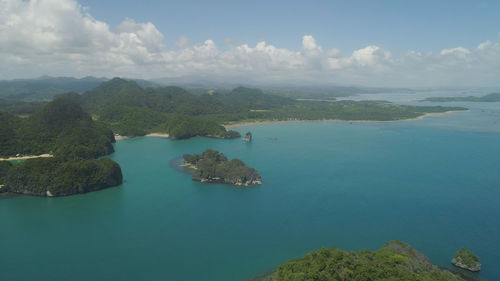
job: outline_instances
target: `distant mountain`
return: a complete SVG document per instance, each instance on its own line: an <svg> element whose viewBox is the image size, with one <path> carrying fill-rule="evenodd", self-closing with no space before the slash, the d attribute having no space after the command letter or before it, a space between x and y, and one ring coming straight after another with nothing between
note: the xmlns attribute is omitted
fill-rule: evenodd
<svg viewBox="0 0 500 281"><path fill-rule="evenodd" d="M211 76L185 76L153 79L154 82L163 85L174 85L182 87L191 92L198 95L206 93L210 90L218 92L229 92L233 89L242 86L249 88L260 88L264 93L298 99L332 99L336 97L343 97L361 94L389 93L393 92L413 94L416 91L406 88L384 88L334 85L327 83L315 83L299 81L271 82L265 82L257 81L244 77L222 77L213 75Z"/></svg>
<svg viewBox="0 0 500 281"><path fill-rule="evenodd" d="M89 76L81 78L41 76L41 77L33 79L24 79L6 80L0 81L0 99L5 99L25 101L50 101L57 95L69 92L83 93L92 89L109 80L110 79L102 77L100 78ZM129 79L137 82L142 87L157 87L158 84L145 80L137 79Z"/></svg>

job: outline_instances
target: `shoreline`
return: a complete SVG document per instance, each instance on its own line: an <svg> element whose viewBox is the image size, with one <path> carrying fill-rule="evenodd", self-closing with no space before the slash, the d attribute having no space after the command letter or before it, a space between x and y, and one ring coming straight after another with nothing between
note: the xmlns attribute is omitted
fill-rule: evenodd
<svg viewBox="0 0 500 281"><path fill-rule="evenodd" d="M467 110L451 110L451 111L432 113L426 113L420 116L414 118L410 118L397 120L353 120L331 119L307 120L274 120L254 121L238 122L230 124L223 124L222 126L227 129L229 128L247 126L256 125L275 124L288 123L311 122L335 122L364 123L395 122L412 121L419 120L423 119L427 117L431 117L442 116L460 112L469 111Z"/></svg>
<svg viewBox="0 0 500 281"><path fill-rule="evenodd" d="M135 136L138 137L156 137L169 138L169 134L163 133L150 133L143 136ZM117 134L114 135L115 139L116 140L120 140L124 139L135 138L135 137L122 136Z"/></svg>
<svg viewBox="0 0 500 281"><path fill-rule="evenodd" d="M5 161L22 160L28 159L41 158L49 158L54 156L50 154L42 154L40 155L22 156L14 157L4 158L0 158L0 161Z"/></svg>

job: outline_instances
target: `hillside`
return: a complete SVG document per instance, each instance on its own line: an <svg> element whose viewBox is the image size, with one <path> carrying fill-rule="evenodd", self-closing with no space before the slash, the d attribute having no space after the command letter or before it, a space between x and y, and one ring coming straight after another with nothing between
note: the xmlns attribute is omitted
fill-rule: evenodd
<svg viewBox="0 0 500 281"><path fill-rule="evenodd" d="M339 281L343 280L362 281L376 280L423 281L463 281L463 279L447 271L441 270L430 262L428 258L405 243L397 241L391 241L378 250L374 251L363 250L358 253L354 252L348 252L335 248L323 248L317 251L313 251L301 258L291 260L280 266L272 275L265 279L267 281L287 281L320 280Z"/></svg>
<svg viewBox="0 0 500 281"><path fill-rule="evenodd" d="M112 131L102 123L93 121L89 114L74 100L67 98L58 98L43 107L40 111L26 118L22 118L6 112L0 112L0 158L15 156L49 154L53 156L48 158L29 159L21 163L14 165L7 161L0 161L0 193L6 192L39 196L63 196L87 192L121 184L122 180L120 165L109 159L94 160L114 152L112 144L115 140Z"/></svg>
<svg viewBox="0 0 500 281"><path fill-rule="evenodd" d="M111 145L115 140L112 132L102 123L93 121L89 114L84 111L78 103L71 99L65 98L58 98L44 106L41 110L27 118L21 118L12 114L4 112L0 112L0 152L0 158L19 155L35 155L48 153L60 158L69 159L83 159L96 158L113 152L113 146Z"/></svg>

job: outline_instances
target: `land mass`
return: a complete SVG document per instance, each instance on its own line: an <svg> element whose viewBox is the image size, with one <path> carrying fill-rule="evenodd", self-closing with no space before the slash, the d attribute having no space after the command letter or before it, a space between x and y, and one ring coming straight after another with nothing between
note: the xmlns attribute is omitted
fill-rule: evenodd
<svg viewBox="0 0 500 281"><path fill-rule="evenodd" d="M42 107L38 112L28 117L24 118L5 112L0 112L0 158L7 160L27 159L15 165L8 161L0 161L0 192L41 196L64 196L98 190L104 188L118 185L122 183L122 173L119 165L110 159L96 159L114 152L113 143L115 139L112 131L101 122L94 121L74 100L60 97Z"/></svg>
<svg viewBox="0 0 500 281"><path fill-rule="evenodd" d="M183 139L200 136L225 139L240 138L239 132L227 130L223 125L244 122L264 121L317 120L370 121L394 121L418 118L430 113L440 113L466 109L459 107L427 106L413 106L393 104L383 101L338 101L326 102L310 100L299 100L281 95L274 95L255 88L238 87L228 91L198 91L194 94L182 88L174 86L160 87L143 87L135 81L118 78L114 78L80 94L76 92L61 95L77 103L97 121L109 128L116 134L125 137L143 136L153 133L168 134L171 139ZM27 116L33 115L46 105L47 101L0 100L0 110L13 114Z"/></svg>
<svg viewBox="0 0 500 281"><path fill-rule="evenodd" d="M135 82L118 78L114 78L83 94L71 93L64 96L74 99L78 103L97 120L105 124L112 129L114 133L127 137L142 136L152 133L161 133L168 134L171 139L184 139L199 136L228 139L240 137L239 133L226 130L223 125L238 122L269 120L277 121L298 120L319 120L332 119L350 121L360 120L379 121L393 121L417 118L428 113L440 113L457 110L465 110L465 108L458 107L397 105L382 101L336 101L332 102L310 101L301 101L286 97L268 94L259 89L240 87L225 92L209 91L203 93L193 94L182 88L173 86L152 88L143 88Z"/></svg>
<svg viewBox="0 0 500 281"><path fill-rule="evenodd" d="M376 280L388 280L411 281L417 280L442 281L465 281L460 277L448 271L442 270L432 264L427 257L407 244L399 241L391 241L376 251L363 250L358 253L354 252L348 252L335 248L323 248L319 250L311 252L301 258L291 260L282 265L273 273L264 279L266 281L286 281L313 280L357 280L361 281Z"/></svg>
<svg viewBox="0 0 500 281"><path fill-rule="evenodd" d="M223 154L215 150L208 149L201 154L186 154L183 156L184 162L184 166L195 170L192 179L197 181L211 183L220 183L241 186L253 185L262 183L262 179L259 173L254 169L246 166L244 162L238 159L233 159L229 161Z"/></svg>
<svg viewBox="0 0 500 281"><path fill-rule="evenodd" d="M500 102L500 93L492 93L481 97L467 96L469 97L430 97L423 100L421 101L438 102Z"/></svg>

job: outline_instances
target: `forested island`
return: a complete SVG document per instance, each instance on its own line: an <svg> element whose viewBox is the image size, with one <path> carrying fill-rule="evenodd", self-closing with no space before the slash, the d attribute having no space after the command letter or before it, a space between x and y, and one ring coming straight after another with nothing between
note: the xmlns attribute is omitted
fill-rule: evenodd
<svg viewBox="0 0 500 281"><path fill-rule="evenodd" d="M448 271L442 270L432 264L427 257L407 244L399 241L391 241L376 251L363 250L357 253L353 251L349 252L344 251L337 248L323 248L319 250L311 252L301 258L291 260L282 265L273 273L263 280L272 281L335 280L341 281L344 280L363 281L374 280L387 280L410 281L420 280L435 281L465 281L462 278Z"/></svg>
<svg viewBox="0 0 500 281"><path fill-rule="evenodd" d="M253 185L262 183L262 179L259 173L254 169L246 166L244 162L238 159L233 159L229 161L225 155L215 150L208 149L201 154L187 154L183 155L184 165L195 170L192 176L192 179L197 181L211 183L220 183L241 186Z"/></svg>
<svg viewBox="0 0 500 281"><path fill-rule="evenodd" d="M492 93L481 97L468 96L466 97L430 97L423 100L423 101L436 102L500 102L500 93Z"/></svg>
<svg viewBox="0 0 500 281"><path fill-rule="evenodd" d="M115 140L113 133L105 124L92 120L91 116L83 110L79 104L71 99L60 97L45 105L36 113L26 118L21 117L5 112L0 112L0 159L14 156L37 155L44 154L51 157L24 160L24 162L14 165L7 161L0 161L0 192L5 192L41 196L63 196L92 191L121 184L122 180L122 174L119 165L110 159L96 159L114 152L112 144Z"/></svg>

